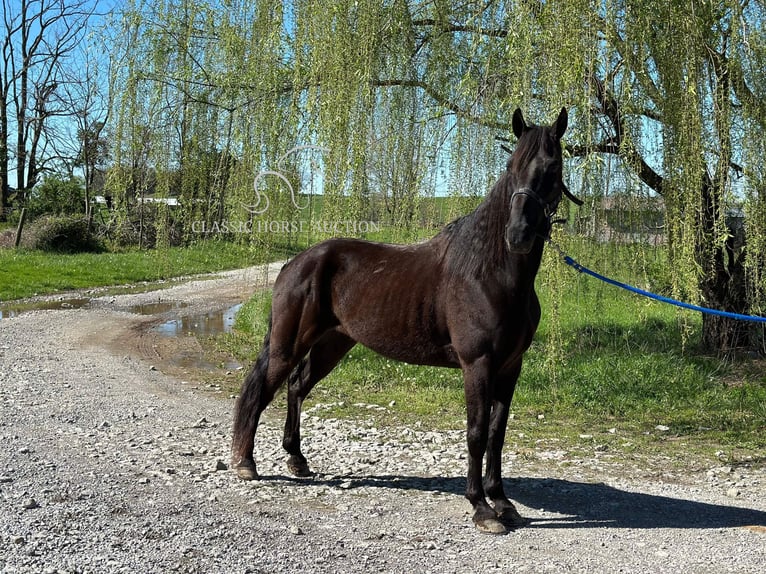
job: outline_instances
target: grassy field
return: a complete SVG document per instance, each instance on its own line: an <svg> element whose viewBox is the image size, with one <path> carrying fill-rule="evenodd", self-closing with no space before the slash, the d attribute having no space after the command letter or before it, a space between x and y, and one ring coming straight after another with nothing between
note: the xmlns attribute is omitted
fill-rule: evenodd
<svg viewBox="0 0 766 574"><path fill-rule="evenodd" d="M223 241L206 241L187 247L156 250L135 250L120 252L69 254L60 254L8 249L0 249L0 301L4 301L83 288L129 284L139 282L153 282L175 277L254 265L268 260L285 256L286 252L277 250L263 250Z"/></svg>
<svg viewBox="0 0 766 574"><path fill-rule="evenodd" d="M595 434L608 444L631 436L630 444L689 441L710 453L722 448L763 455L766 444L766 377L763 360L752 358L725 360L699 353L700 316L645 299L577 274L549 259L537 283L543 307L543 320L524 365L513 403L514 428L530 442L554 432L557 440L579 442L582 436ZM332 405L328 411L337 416L370 416L358 403L388 406L385 416L403 422L459 429L465 418L462 379L460 371L407 365L383 358L358 345L324 382L319 383L307 405L320 403ZM270 293L261 293L246 304L238 316L234 333L220 343L246 364L253 360L261 345L270 305ZM235 393L242 378L238 374L230 389Z"/></svg>

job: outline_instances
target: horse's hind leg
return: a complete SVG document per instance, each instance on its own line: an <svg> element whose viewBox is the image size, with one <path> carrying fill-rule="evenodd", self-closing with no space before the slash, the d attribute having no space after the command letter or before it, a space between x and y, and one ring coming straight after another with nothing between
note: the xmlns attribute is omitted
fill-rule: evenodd
<svg viewBox="0 0 766 574"><path fill-rule="evenodd" d="M288 383L288 404L284 435L283 446L289 455L287 463L288 469L293 475L303 477L312 474L300 447L301 440L300 433L300 415L303 402L315 385L330 372L354 345L355 341L335 330L331 330L324 334L312 347L307 357L303 359L290 376Z"/></svg>
<svg viewBox="0 0 766 574"><path fill-rule="evenodd" d="M275 352L272 343L271 319L270 325L260 354L245 379L235 406L232 452L232 464L240 478L250 480L258 478L254 456L254 440L260 417L263 411L273 399L276 392L284 382L298 361Z"/></svg>

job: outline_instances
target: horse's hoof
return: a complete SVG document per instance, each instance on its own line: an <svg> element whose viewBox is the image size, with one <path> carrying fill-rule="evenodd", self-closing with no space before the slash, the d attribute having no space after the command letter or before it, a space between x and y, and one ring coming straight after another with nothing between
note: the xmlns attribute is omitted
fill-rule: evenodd
<svg viewBox="0 0 766 574"><path fill-rule="evenodd" d="M293 476L301 478L310 477L315 474L310 469L307 462L304 458L296 456L290 456L287 462L287 466L289 471Z"/></svg>
<svg viewBox="0 0 766 574"><path fill-rule="evenodd" d="M495 510L498 518L505 524L513 528L528 525L529 520L520 515L516 509L512 504L508 503L506 504L495 504Z"/></svg>
<svg viewBox="0 0 766 574"><path fill-rule="evenodd" d="M477 529L484 533L496 535L507 534L507 529L499 519L489 518L488 519L474 520Z"/></svg>
<svg viewBox="0 0 766 574"><path fill-rule="evenodd" d="M241 461L233 465L233 467L236 471L238 477L243 480L256 480L258 477L258 475L254 461L241 460Z"/></svg>

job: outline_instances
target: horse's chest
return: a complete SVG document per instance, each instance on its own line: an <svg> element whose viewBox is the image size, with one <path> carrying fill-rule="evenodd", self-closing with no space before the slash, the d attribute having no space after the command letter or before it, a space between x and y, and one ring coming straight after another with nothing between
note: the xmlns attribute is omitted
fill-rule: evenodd
<svg viewBox="0 0 766 574"><path fill-rule="evenodd" d="M539 304L535 301L531 305L507 314L500 324L495 337L496 352L501 356L513 359L524 353L530 346L540 321L540 315Z"/></svg>

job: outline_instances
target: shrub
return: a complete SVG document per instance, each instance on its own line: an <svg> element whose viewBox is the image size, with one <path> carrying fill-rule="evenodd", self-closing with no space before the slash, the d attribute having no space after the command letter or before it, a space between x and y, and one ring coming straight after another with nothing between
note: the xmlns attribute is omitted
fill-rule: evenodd
<svg viewBox="0 0 766 574"><path fill-rule="evenodd" d="M147 204L140 212L136 207L127 217L114 220L104 225L102 232L116 247L123 247L140 246L144 248L150 248L182 245L180 227L174 220L174 214L168 212L167 208L153 204Z"/></svg>
<svg viewBox="0 0 766 574"><path fill-rule="evenodd" d="M28 206L28 216L35 217L45 215L67 215L82 214L84 210L84 189L81 181L76 178L64 178L57 175L48 176L40 185L35 187L29 199Z"/></svg>
<svg viewBox="0 0 766 574"><path fill-rule="evenodd" d="M104 249L101 243L89 229L87 222L83 217L73 216L45 216L36 220L29 225L29 230L25 232L22 242L25 247L45 251L51 251L67 253L84 252L96 252Z"/></svg>
<svg viewBox="0 0 766 574"><path fill-rule="evenodd" d="M15 240L15 230L10 228L6 229L0 230L0 248L10 248L14 246Z"/></svg>

